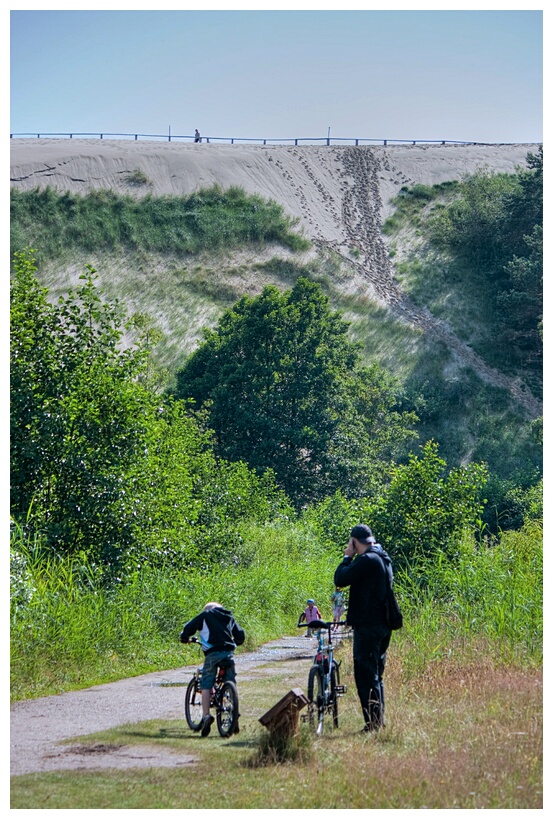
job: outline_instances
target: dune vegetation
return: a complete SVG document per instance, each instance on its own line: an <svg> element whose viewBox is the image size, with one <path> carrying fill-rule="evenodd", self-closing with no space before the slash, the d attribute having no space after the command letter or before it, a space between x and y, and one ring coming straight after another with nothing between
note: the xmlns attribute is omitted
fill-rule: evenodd
<svg viewBox="0 0 553 819"><path fill-rule="evenodd" d="M247 629L246 651L294 630L304 600L314 595L329 612L333 573L352 525L367 521L392 557L406 626L395 636L389 675L392 725L349 770L341 758L355 745L353 701L343 737L295 748L297 769L286 758L267 765L278 772L276 807L539 807L541 792L542 537L541 418L531 418L504 393L456 363L450 349L396 321L381 306L355 300L342 284L354 275L328 253L305 258L308 244L277 205L235 190L212 189L185 199L125 198L106 191L83 197L38 191L12 194L11 374L11 694L14 701L56 693L196 661L177 641L181 626L210 599L220 599ZM405 189L387 232L401 285L410 296L466 334L490 366L523 382L536 399L541 395L541 311L540 156L510 180L485 174L454 186ZM164 361L156 354L164 340L155 309L129 313L91 264L84 264L70 286L50 290L41 274L91 253L109 261L172 256L170 302L185 294L180 335ZM84 807L75 791L76 778L84 799L100 783L110 807L182 807L177 792L188 774L174 771L162 778L164 798L133 772L126 798L116 795L119 774L25 776L14 790L14 807L41 807L44 794L56 789L55 807ZM240 747L218 752L233 784L231 807L259 807L260 754L252 704ZM258 259L210 280L204 272L227 252L258 252ZM378 777L361 790L352 784L369 771L367 759L385 771L403 770L381 796ZM205 773L185 806L213 807L211 777ZM330 765L336 771L326 804L317 788L301 788L301 779L323 776ZM206 324L182 345L192 293ZM181 742L179 728L155 725L150 739ZM261 692L244 689L259 710L276 692L270 680ZM401 235L414 227L425 235L421 246L399 246ZM287 247L288 258L262 254L274 246ZM352 689L351 664L344 648L344 670ZM516 332L504 315L517 310ZM242 291L240 275L257 284Z"/></svg>

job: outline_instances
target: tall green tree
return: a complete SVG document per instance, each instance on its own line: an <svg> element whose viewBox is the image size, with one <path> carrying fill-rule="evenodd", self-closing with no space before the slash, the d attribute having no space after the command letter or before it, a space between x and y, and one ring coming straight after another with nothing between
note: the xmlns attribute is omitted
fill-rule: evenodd
<svg viewBox="0 0 553 819"><path fill-rule="evenodd" d="M157 336L143 315L132 323L141 336L138 345L125 348L121 341L126 325L119 305L102 302L92 267L83 275L81 285L55 305L48 302L47 291L39 286L32 253L15 254L11 298L11 514L24 531L46 545L48 551L64 554L84 552L109 570L169 561L180 565L205 565L218 560L232 561L240 544L240 527L244 521L266 522L292 510L270 473L260 478L243 463L225 463L213 452L213 437L200 416L189 411L187 404L159 394L159 385L148 364L149 349Z"/></svg>
<svg viewBox="0 0 553 819"><path fill-rule="evenodd" d="M206 332L204 341L177 375L177 396L193 399L208 412L209 425L215 430L218 454L229 460L243 460L258 471L272 470L284 491L300 506L334 491L346 481L348 489L364 494L378 470L376 461L401 450L415 417L396 408L395 383L377 366L360 370L358 347L347 339L347 324L330 306L319 285L301 277L290 291L283 293L271 285L256 298L244 297L223 315L217 328Z"/></svg>
<svg viewBox="0 0 553 819"><path fill-rule="evenodd" d="M488 306L488 321L491 328L489 348L495 365L510 372L517 368L534 392L539 395L541 391L543 358L542 343L543 296L543 150L540 146L538 154L527 154L527 167L514 174L493 174L485 170L465 180L459 188L460 196L434 216L431 222L432 239L438 245L446 248L464 265L465 271L479 285L482 302Z"/></svg>
<svg viewBox="0 0 553 819"><path fill-rule="evenodd" d="M125 547L130 537L129 527L122 526L119 507L125 495L125 472L139 453L146 425L150 395L135 379L144 367L144 351L135 349L121 350L122 312L118 305L103 304L94 283L94 270L90 267L82 278L82 284L54 306L47 301L46 291L37 283L34 263L29 253L15 255L11 292L11 493L12 515L18 520L29 520L48 534L49 545L61 551L75 551L96 544L98 552L108 549L114 552Z"/></svg>

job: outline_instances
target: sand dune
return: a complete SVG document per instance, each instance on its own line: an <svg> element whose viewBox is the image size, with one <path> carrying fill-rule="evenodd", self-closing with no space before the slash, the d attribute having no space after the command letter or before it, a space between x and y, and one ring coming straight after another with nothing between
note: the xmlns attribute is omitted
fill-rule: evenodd
<svg viewBox="0 0 553 819"><path fill-rule="evenodd" d="M297 218L306 236L317 245L332 249L356 271L360 292L387 308L402 321L442 340L461 362L472 367L484 379L508 390L533 418L541 413L541 404L517 382L491 369L463 342L453 334L448 326L423 308L415 306L399 288L381 229L383 220L393 211L391 200L404 185L431 184L460 179L486 167L495 172L512 172L518 167L525 167L527 154L538 152L538 144L472 145L320 146L270 146L195 144L89 139L12 139L11 144L11 186L23 190L49 186L59 191L85 194L96 189L108 189L138 197L148 195L185 195L216 183L224 188L234 185L280 203L288 214ZM139 185L133 175L138 170L144 181Z"/></svg>
<svg viewBox="0 0 553 819"><path fill-rule="evenodd" d="M29 139L11 139L11 185L21 190L49 186L57 190L83 194L95 189L108 188L136 196L153 195L184 195L216 183L223 187L237 185L252 193L276 200L290 215L298 217L309 238L341 243L350 238L344 230L344 215L354 198L361 217L366 211L378 223L390 213L390 200L402 186L417 183L432 184L461 177L486 165L496 171L512 172L517 165L524 166L527 152L536 152L538 145L405 145L368 147L340 146L277 146L227 145L88 139ZM138 169L148 178L147 184L133 185L128 176Z"/></svg>

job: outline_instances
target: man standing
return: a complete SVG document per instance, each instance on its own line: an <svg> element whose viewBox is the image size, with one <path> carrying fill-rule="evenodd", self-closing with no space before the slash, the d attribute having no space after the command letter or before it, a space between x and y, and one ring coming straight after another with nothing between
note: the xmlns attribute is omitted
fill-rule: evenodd
<svg viewBox="0 0 553 819"><path fill-rule="evenodd" d="M383 561L379 556L379 551L384 554L382 547L377 544L370 528L363 523L352 528L342 563L337 567L334 577L334 584L340 587L350 586L349 605L346 620L353 628L353 644L354 676L365 722L364 731L376 730L384 725L384 689L382 679L391 632L386 618L385 601L388 581L386 568Z"/></svg>

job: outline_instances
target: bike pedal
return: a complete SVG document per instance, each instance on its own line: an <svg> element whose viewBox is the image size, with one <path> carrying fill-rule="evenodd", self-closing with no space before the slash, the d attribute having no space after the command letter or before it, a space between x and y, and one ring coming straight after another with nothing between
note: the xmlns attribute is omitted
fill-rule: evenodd
<svg viewBox="0 0 553 819"><path fill-rule="evenodd" d="M341 696L347 693L347 686L345 685L338 685L335 687L335 691L338 696Z"/></svg>

